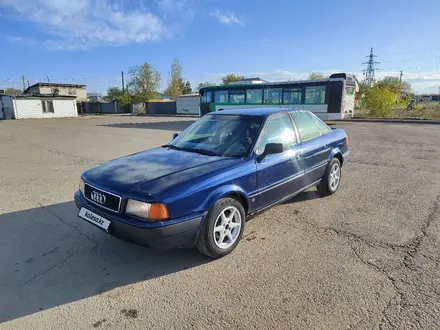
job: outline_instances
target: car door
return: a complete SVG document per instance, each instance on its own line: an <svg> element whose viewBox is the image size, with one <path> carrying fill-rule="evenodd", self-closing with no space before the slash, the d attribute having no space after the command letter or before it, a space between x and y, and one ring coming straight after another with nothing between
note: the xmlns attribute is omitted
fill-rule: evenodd
<svg viewBox="0 0 440 330"><path fill-rule="evenodd" d="M298 156L298 160L301 167L304 171L304 176L303 181L306 186L311 184L317 181L324 175L329 159L331 151L331 146L328 145L326 136L321 131L315 121L309 113L305 111L292 111L291 115L294 121L300 140L300 152Z"/></svg>
<svg viewBox="0 0 440 330"><path fill-rule="evenodd" d="M301 169L297 160L297 155L299 151L299 146L297 142L297 138L291 118L287 113L274 115L267 119L259 139L257 143L255 151L257 174L257 193L251 198L255 198L256 209L261 209L267 207L288 196L295 192L301 188L301 184L298 179L301 177ZM261 157L267 143L282 143L284 148L284 153L267 155L263 158Z"/></svg>

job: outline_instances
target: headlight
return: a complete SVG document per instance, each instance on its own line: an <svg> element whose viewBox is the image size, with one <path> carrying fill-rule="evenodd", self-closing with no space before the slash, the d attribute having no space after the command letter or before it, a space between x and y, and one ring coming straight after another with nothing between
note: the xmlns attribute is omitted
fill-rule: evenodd
<svg viewBox="0 0 440 330"><path fill-rule="evenodd" d="M168 212L165 204L159 203L148 203L137 201L138 200L129 199L127 203L126 209L126 213L132 215L146 219L151 220L163 220L168 219Z"/></svg>
<svg viewBox="0 0 440 330"><path fill-rule="evenodd" d="M79 184L79 190L82 194L83 195L85 194L84 191L85 182L84 181L81 177L80 179Z"/></svg>

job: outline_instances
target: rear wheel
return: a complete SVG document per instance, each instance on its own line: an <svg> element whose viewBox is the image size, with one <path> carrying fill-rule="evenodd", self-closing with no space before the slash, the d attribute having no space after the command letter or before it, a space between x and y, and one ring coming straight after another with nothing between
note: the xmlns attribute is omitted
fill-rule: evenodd
<svg viewBox="0 0 440 330"><path fill-rule="evenodd" d="M332 160L326 171L326 172L321 181L317 186L318 192L324 195L330 195L334 194L337 190L340 184L341 180L341 164L338 158L334 157Z"/></svg>
<svg viewBox="0 0 440 330"><path fill-rule="evenodd" d="M232 198L223 198L218 200L212 209L208 213L200 232L197 242L197 248L202 253L213 258L219 258L228 254L233 251L238 244L242 236L245 225L245 214L243 206L236 200Z"/></svg>

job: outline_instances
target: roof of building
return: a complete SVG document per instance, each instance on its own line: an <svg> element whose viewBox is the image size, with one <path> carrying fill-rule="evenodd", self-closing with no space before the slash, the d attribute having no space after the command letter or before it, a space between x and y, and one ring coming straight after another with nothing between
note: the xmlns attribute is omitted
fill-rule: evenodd
<svg viewBox="0 0 440 330"><path fill-rule="evenodd" d="M237 109L223 110L209 113L215 115L247 115L262 116L266 117L276 113L288 112L296 110L304 110L304 108L300 107L275 108L266 107L262 108L239 108Z"/></svg>
<svg viewBox="0 0 440 330"><path fill-rule="evenodd" d="M11 96L17 99L56 99L60 100L61 99L72 100L76 99L76 96L63 95L59 95L53 96L55 95L40 94L37 94L33 95L19 95Z"/></svg>
<svg viewBox="0 0 440 330"><path fill-rule="evenodd" d="M47 87L59 87L82 88L86 87L86 85L72 84L54 83L39 82L35 84L27 88L29 88L38 86Z"/></svg>
<svg viewBox="0 0 440 330"><path fill-rule="evenodd" d="M190 97L198 97L201 95L198 93L190 93L192 94L187 94L178 96L175 98Z"/></svg>
<svg viewBox="0 0 440 330"><path fill-rule="evenodd" d="M68 84L54 83L50 83L40 82L30 86L23 92L24 94L28 93L29 90L34 87L55 87L74 88L85 88L86 86L87 85Z"/></svg>

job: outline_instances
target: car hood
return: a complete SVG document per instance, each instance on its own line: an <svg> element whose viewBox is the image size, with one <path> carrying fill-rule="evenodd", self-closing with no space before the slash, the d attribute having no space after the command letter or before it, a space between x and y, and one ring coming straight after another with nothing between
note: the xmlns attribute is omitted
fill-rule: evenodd
<svg viewBox="0 0 440 330"><path fill-rule="evenodd" d="M204 174L217 163L227 163L228 158L201 155L194 153L175 150L167 148L156 148L121 158L102 164L83 173L83 177L85 181L100 188L108 190L117 193L124 194L136 189L136 187L144 186L148 183L158 179L166 177L173 174L173 178L181 172L183 177L186 170L196 171L200 174Z"/></svg>

